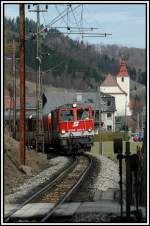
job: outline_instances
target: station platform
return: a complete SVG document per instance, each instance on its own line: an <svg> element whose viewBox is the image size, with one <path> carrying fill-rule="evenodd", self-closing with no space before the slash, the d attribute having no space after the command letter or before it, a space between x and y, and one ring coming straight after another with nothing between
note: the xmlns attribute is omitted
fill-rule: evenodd
<svg viewBox="0 0 150 226"><path fill-rule="evenodd" d="M104 214L113 214L117 216L121 215L120 214L120 203L112 200L98 200L100 201L86 202L74 202L62 204L59 208L58 206L57 210L53 213L53 217L71 217L75 214L89 214L87 213L93 214L97 213ZM19 210L20 206L19 204L6 204L4 207L4 216L6 217L11 213L17 210L11 217L13 219L32 219L36 219L44 217L46 213L47 213L53 208L53 204L51 203L31 203L24 206L20 209ZM140 207L138 208L142 211L142 215L145 219L146 217L146 211L144 207ZM125 213L126 207L124 202L123 207L123 213L125 216ZM135 207L131 206L131 211L135 211Z"/></svg>

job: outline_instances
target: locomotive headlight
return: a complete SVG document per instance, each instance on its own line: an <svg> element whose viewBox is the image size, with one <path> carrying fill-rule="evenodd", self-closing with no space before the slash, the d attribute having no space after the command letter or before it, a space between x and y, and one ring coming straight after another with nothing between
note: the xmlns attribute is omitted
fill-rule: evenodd
<svg viewBox="0 0 150 226"><path fill-rule="evenodd" d="M92 132L92 129L88 129L88 132Z"/></svg>
<svg viewBox="0 0 150 226"><path fill-rule="evenodd" d="M73 107L76 107L78 105L75 103L73 103Z"/></svg>
<svg viewBox="0 0 150 226"><path fill-rule="evenodd" d="M64 134L65 134L65 130L62 130L61 133Z"/></svg>

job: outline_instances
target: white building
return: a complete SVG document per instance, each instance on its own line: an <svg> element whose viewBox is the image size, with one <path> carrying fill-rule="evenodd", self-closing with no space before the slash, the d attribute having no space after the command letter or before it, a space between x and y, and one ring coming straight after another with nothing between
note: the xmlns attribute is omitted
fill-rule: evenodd
<svg viewBox="0 0 150 226"><path fill-rule="evenodd" d="M115 115L116 116L130 116L131 114L130 107L129 109L130 97L130 77L129 77L125 62L124 60L121 60L120 65L119 73L117 74L116 79L112 76L109 74L106 78L102 83L100 87L100 91L108 94L115 97L116 110Z"/></svg>

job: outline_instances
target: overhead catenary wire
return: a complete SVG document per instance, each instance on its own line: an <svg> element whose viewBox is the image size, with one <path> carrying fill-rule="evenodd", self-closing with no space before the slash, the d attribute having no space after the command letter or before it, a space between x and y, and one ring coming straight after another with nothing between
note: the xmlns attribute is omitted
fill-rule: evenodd
<svg viewBox="0 0 150 226"><path fill-rule="evenodd" d="M73 11L80 7L80 5L77 5L76 7L71 10L67 10L67 9L64 10L57 16L48 24L47 24L45 29L44 27L43 29L42 27L42 29L37 32L39 33L34 33L35 37L36 36L41 33L45 31L46 28L48 28L48 27L52 27L52 25L56 23L60 20L64 18L66 15L71 13L72 11L73 9ZM30 39L32 37L27 37L26 35L26 40ZM30 10L31 13L33 10Z"/></svg>
<svg viewBox="0 0 150 226"><path fill-rule="evenodd" d="M88 28L84 27L86 28L76 27L71 26L68 28L72 29L76 29L85 30L91 30L92 31L96 29L100 29L101 28L91 27ZM53 27L53 29L59 29L57 28L66 29L67 27L68 26L63 27L65 26L55 26L57 27Z"/></svg>
<svg viewBox="0 0 150 226"><path fill-rule="evenodd" d="M69 5L68 3L67 8L67 29L69 26L69 16L68 11L70 6ZM67 36L68 34L68 28L67 30Z"/></svg>
<svg viewBox="0 0 150 226"><path fill-rule="evenodd" d="M43 29L39 30L39 33L44 32L42 31L46 31L44 30L50 26L51 28L53 24L58 22L58 21L62 19L65 22L64 18L67 14L67 18L69 14L74 11L79 7L81 6L79 5L78 5L74 8L73 8L69 6L69 8L67 7L68 8L59 13L59 15L54 18L47 26L46 24L46 28L41 28ZM84 33L83 35L82 33L83 29L84 31L86 30L90 30L92 31L96 29L100 29L98 28L83 28L83 21L82 24L82 28L79 28L77 24L77 27L69 27L67 24L67 28L70 28L70 29L67 29L67 32L67 33L62 32L65 34L71 34L68 31L68 30L69 30L72 28L80 30L80 31L82 35L82 40L83 38ZM82 22L83 20L83 4L82 6ZM64 27L53 27L56 28L66 28ZM33 36L35 36L38 34L36 33L35 32ZM26 40L27 40L31 37L27 38L26 36ZM77 33L71 33L74 34L79 34ZM95 35L94 33L93 35ZM109 35L108 33L107 35ZM57 6L56 7L57 9ZM68 22L68 19L67 20Z"/></svg>
<svg viewBox="0 0 150 226"><path fill-rule="evenodd" d="M60 12L57 6L55 4L55 7L59 15L60 15ZM64 19L63 17L62 19L64 23L64 25L65 23L67 27L67 24L65 20ZM61 27L60 26L60 28L61 28ZM65 28L66 28L66 27L65 26Z"/></svg>
<svg viewBox="0 0 150 226"><path fill-rule="evenodd" d="M83 33L83 32L69 32L69 34L83 34L84 35L85 34L85 35L91 35L91 36L104 36L104 37L108 35L113 35L111 33L88 33L88 32L85 32ZM68 34L67 32L63 32L63 34ZM56 32L56 34L58 34L58 32ZM55 33L55 32L54 32Z"/></svg>
<svg viewBox="0 0 150 226"><path fill-rule="evenodd" d="M42 14L45 25L46 27L46 22L44 14L43 10L44 11L42 6L41 5L42 10Z"/></svg>
<svg viewBox="0 0 150 226"><path fill-rule="evenodd" d="M105 36L110 35L112 34L107 34L105 35L83 35L83 37L107 37Z"/></svg>
<svg viewBox="0 0 150 226"><path fill-rule="evenodd" d="M45 26L47 27L51 26L56 23L67 15L67 13L70 14L71 13L71 9L69 12L69 9L66 13L65 10L66 12L66 8L61 14L63 14L65 11L65 14L59 17L58 16L55 18L48 24ZM73 11L80 7L80 5L77 5L74 9L73 7ZM40 30L39 33L43 32L45 29L46 28L44 28Z"/></svg>
<svg viewBox="0 0 150 226"><path fill-rule="evenodd" d="M46 25L46 28L52 24L56 21L55 20L61 19L58 17L62 16L62 14L66 12L66 9L64 9L61 13L54 18L50 23ZM46 30L45 29L45 28L42 28L42 29L37 32L39 33L35 33L35 35L39 35L37 34L40 33ZM29 10L29 12L36 12L36 10ZM42 9L41 13L43 11Z"/></svg>
<svg viewBox="0 0 150 226"><path fill-rule="evenodd" d="M82 3L81 12L81 27L83 30L83 5ZM83 41L83 33L82 35L82 43Z"/></svg>
<svg viewBox="0 0 150 226"><path fill-rule="evenodd" d="M74 19L77 26L78 28L79 25L77 21L76 17L72 8L72 6L70 6ZM79 30L80 32L80 27Z"/></svg>
<svg viewBox="0 0 150 226"><path fill-rule="evenodd" d="M47 26L48 26L53 23L54 23L54 21L60 18L61 16L62 18L63 13L64 13L68 10L65 8L62 12L58 13L60 14L56 16Z"/></svg>

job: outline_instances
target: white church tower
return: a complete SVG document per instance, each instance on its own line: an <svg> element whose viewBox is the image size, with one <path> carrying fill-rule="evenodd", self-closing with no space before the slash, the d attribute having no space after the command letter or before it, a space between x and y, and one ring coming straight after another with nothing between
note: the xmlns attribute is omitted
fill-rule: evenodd
<svg viewBox="0 0 150 226"><path fill-rule="evenodd" d="M128 116L132 114L131 113L129 106L130 102L130 78L128 74L128 71L127 70L125 61L122 59L121 58L120 65L119 74L118 72L116 79L117 77L117 82L118 84L121 88L127 95L126 96L126 113Z"/></svg>

